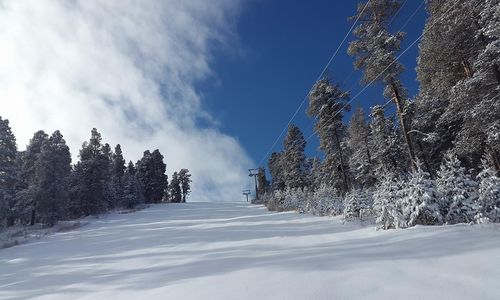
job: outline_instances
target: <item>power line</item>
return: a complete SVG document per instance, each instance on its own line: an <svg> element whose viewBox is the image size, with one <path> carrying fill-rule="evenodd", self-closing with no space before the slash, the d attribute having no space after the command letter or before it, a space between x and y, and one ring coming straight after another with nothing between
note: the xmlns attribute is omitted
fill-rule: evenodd
<svg viewBox="0 0 500 300"><path fill-rule="evenodd" d="M349 105L358 97L371 85L376 81L377 81L380 76L387 71L389 67L390 67L402 56L421 39L426 32L426 30L423 30L422 34L414 41L399 55L383 70L371 81L359 92L340 109L330 118L327 120L329 121L331 120ZM457 1L454 5L450 6L440 19L444 17L459 1ZM315 135L315 131L305 140L307 141ZM427 29L428 30L432 28L437 22L433 22Z"/></svg>
<svg viewBox="0 0 500 300"><path fill-rule="evenodd" d="M286 131L288 127L296 116L300 110L307 100L312 87L311 87L306 94L303 99L299 106L294 113L281 132L275 140L269 149L259 162L258 166L260 166L276 145ZM368 0L361 12L357 17L355 21L350 28L339 45L318 77L315 82L319 81L326 71L333 60L336 56L349 35L352 31L370 2L372 0Z"/></svg>

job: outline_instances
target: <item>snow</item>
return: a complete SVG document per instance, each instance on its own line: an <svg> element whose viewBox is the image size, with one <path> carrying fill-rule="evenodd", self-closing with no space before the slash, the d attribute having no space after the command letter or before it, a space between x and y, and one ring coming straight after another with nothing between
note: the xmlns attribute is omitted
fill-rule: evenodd
<svg viewBox="0 0 500 300"><path fill-rule="evenodd" d="M22 245L0 250L0 299L243 299L498 299L500 292L500 224L438 226L432 227L422 226L401 230L376 231L374 226L364 226L354 223L343 223L340 218L320 217L290 212L272 213L259 206L242 203L188 203L180 204L154 205L144 210L129 214L110 214L76 230L56 233Z"/></svg>

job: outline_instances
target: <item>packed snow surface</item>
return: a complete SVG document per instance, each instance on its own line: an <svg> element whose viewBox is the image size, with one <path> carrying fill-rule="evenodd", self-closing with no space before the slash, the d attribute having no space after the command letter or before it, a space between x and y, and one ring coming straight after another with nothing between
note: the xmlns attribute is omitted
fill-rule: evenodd
<svg viewBox="0 0 500 300"><path fill-rule="evenodd" d="M417 227L404 230L376 231L374 227L355 224L343 224L339 218L319 217L294 213L270 213L265 208L244 203L189 203L158 205L130 214L110 214L74 231L57 233L26 244L0 250L0 299L205 299L461 299L500 299L500 227L496 225Z"/></svg>

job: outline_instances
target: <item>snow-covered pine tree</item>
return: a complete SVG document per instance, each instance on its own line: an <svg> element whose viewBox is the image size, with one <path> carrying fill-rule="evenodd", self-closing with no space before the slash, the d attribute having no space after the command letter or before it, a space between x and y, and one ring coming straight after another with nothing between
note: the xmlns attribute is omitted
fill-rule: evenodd
<svg viewBox="0 0 500 300"><path fill-rule="evenodd" d="M449 111L450 105L455 106L456 97L452 95L453 87L460 81L473 75L473 60L477 55L481 44L475 41L475 32L478 28L479 10L483 5L474 0L457 1L428 0L427 5L428 16L421 41L419 45L419 53L417 69L417 79L420 85L419 94L415 102L415 113L412 124L416 130L425 134L417 134L412 137L421 144L419 148L433 170L438 169L442 161L443 154L454 147L453 142L462 124L464 108L469 109L470 103L454 112Z"/></svg>
<svg viewBox="0 0 500 300"><path fill-rule="evenodd" d="M69 176L71 172L71 156L70 151L62 135L59 131L55 131L48 140L44 142L41 148L40 154L35 164L35 182L38 192L36 208L38 212L38 218L41 222L52 226L59 220L65 217L67 202L69 195Z"/></svg>
<svg viewBox="0 0 500 300"><path fill-rule="evenodd" d="M123 193L124 187L124 179L123 179L125 172L126 167L125 164L126 163L121 149L121 144L116 144L114 151L111 156L111 171L110 173L111 177L109 180L109 188L112 195L112 200L113 206L121 205L122 199L124 195Z"/></svg>
<svg viewBox="0 0 500 300"><path fill-rule="evenodd" d="M158 203L162 201L165 190L168 185L167 177L165 174L166 166L163 161L163 157L157 148L152 153L148 150L144 152L143 156L137 165L137 171L136 175L140 183L146 203Z"/></svg>
<svg viewBox="0 0 500 300"><path fill-rule="evenodd" d="M40 154L42 146L48 139L48 135L44 131L40 130L35 133L24 151L20 164L21 172L20 179L21 177L21 187L18 191L17 196L17 201L18 211L20 212L21 222L25 224L28 219L31 226L36 222L36 207L37 205L36 200L40 198L38 194L42 192L36 184L36 170L35 166Z"/></svg>
<svg viewBox="0 0 500 300"><path fill-rule="evenodd" d="M191 190L191 182L192 182L191 178L191 174L190 174L188 169L181 169L178 174L182 193L182 202L186 202L187 197L189 194ZM265 180L265 173L264 175L264 180L267 185L267 180ZM263 169L258 170L262 170L263 172ZM264 189L265 191L265 186Z"/></svg>
<svg viewBox="0 0 500 300"><path fill-rule="evenodd" d="M268 161L268 166L272 181L271 182L271 187L273 191L279 190L283 190L285 188L284 173L283 163L282 159L283 155L283 152L273 152L270 157Z"/></svg>
<svg viewBox="0 0 500 300"><path fill-rule="evenodd" d="M15 209L16 204L15 201L15 196L16 188L19 182L19 168L16 161L17 153L16 139L10 127L9 120L0 118L0 225L12 226L16 220L17 216Z"/></svg>
<svg viewBox="0 0 500 300"><path fill-rule="evenodd" d="M496 174L495 170L488 164L486 160L483 160L483 169L478 176L478 180L480 181L479 186L478 213L476 217L477 222L481 223L486 222L500 222L500 178Z"/></svg>
<svg viewBox="0 0 500 300"><path fill-rule="evenodd" d="M356 187L361 188L367 188L373 186L375 179L373 170L370 146L370 128L366 121L366 118L363 110L361 107L357 107L351 118L348 129L348 133L347 144L350 151L349 162L350 169L353 174Z"/></svg>
<svg viewBox="0 0 500 300"><path fill-rule="evenodd" d="M404 220L399 206L401 185L401 181L392 173L387 173L380 176L381 178L375 188L373 195L373 210L376 217L376 222L379 228L386 229L404 227Z"/></svg>
<svg viewBox="0 0 500 300"><path fill-rule="evenodd" d="M409 227L417 225L435 225L443 223L443 218L440 212L439 202L440 196L436 188L435 181L429 178L429 174L423 171L420 163L417 162L417 168L409 176L408 180L403 182L402 197L400 202L401 208L405 222L405 226Z"/></svg>
<svg viewBox="0 0 500 300"><path fill-rule="evenodd" d="M385 117L385 112L383 107L379 105L372 107L370 127L371 136L370 141L371 156L373 168L373 172L376 176L380 174L392 173L397 174L407 169L408 165L408 157L403 149L402 142L394 127L394 124L392 120Z"/></svg>
<svg viewBox="0 0 500 300"><path fill-rule="evenodd" d="M181 183L179 179L179 176L177 172L173 172L172 178L168 187L170 196L170 202L174 203L178 203L182 202L182 194Z"/></svg>
<svg viewBox="0 0 500 300"><path fill-rule="evenodd" d="M284 149L283 156L281 159L283 166L285 186L289 189L303 188L305 185L305 175L304 173L305 157L304 153L306 144L303 134L298 127L294 125L290 125L288 128L288 132L284 142Z"/></svg>
<svg viewBox="0 0 500 300"><path fill-rule="evenodd" d="M385 86L384 95L391 100L395 104L400 127L406 143L409 155L413 166L416 160L412 141L410 137L407 116L407 106L406 91L399 78L403 70L402 64L396 60L397 53L400 49L400 45L405 34L401 31L394 34L390 33L388 29L388 23L401 7L402 3L400 0L372 0L365 2L359 2L357 15L352 17L352 19L359 19L360 24L352 31L357 38L357 40L351 42L348 49L348 54L356 58L354 63L355 69L363 69L363 76L362 81L365 85L375 81L382 82Z"/></svg>
<svg viewBox="0 0 500 300"><path fill-rule="evenodd" d="M130 161L122 178L123 182L123 196L120 202L123 207L128 208L133 208L138 205L144 202L143 194L142 194L139 183L135 175L136 171L135 167L132 161Z"/></svg>
<svg viewBox="0 0 500 300"><path fill-rule="evenodd" d="M441 214L445 217L445 221L451 224L472 222L476 213L475 208L478 195L478 185L465 170L455 154L449 153L446 157L444 164L441 167L437 174L436 183L437 189L441 197L439 203Z"/></svg>
<svg viewBox="0 0 500 300"><path fill-rule="evenodd" d="M310 206L312 206L307 210L315 214L317 214L321 216L326 215L340 215L343 211L343 201L338 192L335 188L330 185L323 183L312 193L311 198Z"/></svg>
<svg viewBox="0 0 500 300"><path fill-rule="evenodd" d="M345 112L350 109L346 102L349 98L348 92L344 92L336 84L331 84L328 78L324 78L315 83L309 95L309 106L307 114L315 119L315 129L319 137L320 143L320 149L325 153L325 158L323 162L324 182L337 187L345 192L349 189L348 174L348 165L344 146L342 142L345 135L345 126L342 121Z"/></svg>
<svg viewBox="0 0 500 300"><path fill-rule="evenodd" d="M108 203L107 198L107 182L109 178L110 170L110 163L108 155L103 152L103 146L101 143L102 138L99 132L94 127L91 132L91 137L89 142L84 142L80 153L80 161L75 165L72 177L72 210L71 214L74 216L96 214L106 211Z"/></svg>
<svg viewBox="0 0 500 300"><path fill-rule="evenodd" d="M367 211L371 209L370 200L368 194L364 190L358 189L353 189L345 195L344 202L343 218L348 221L357 220L355 219L364 220L367 216Z"/></svg>

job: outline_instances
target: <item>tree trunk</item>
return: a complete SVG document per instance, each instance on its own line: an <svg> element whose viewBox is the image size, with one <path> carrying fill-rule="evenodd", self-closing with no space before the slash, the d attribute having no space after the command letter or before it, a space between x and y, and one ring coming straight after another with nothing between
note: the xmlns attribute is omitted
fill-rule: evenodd
<svg viewBox="0 0 500 300"><path fill-rule="evenodd" d="M339 138L336 130L335 129L334 134L338 149L339 149L340 160L341 170L343 176L344 190L346 193L348 190L348 186L347 175L345 170L343 158L343 154Z"/></svg>
<svg viewBox="0 0 500 300"><path fill-rule="evenodd" d="M31 212L30 225L31 226L33 226L35 224L36 216L36 210L34 207Z"/></svg>
<svg viewBox="0 0 500 300"><path fill-rule="evenodd" d="M493 65L492 67L495 77L497 81L498 85L500 85L500 71L498 66L497 65Z"/></svg>
<svg viewBox="0 0 500 300"><path fill-rule="evenodd" d="M403 114L402 100L397 88L393 82L391 82L391 88L393 92L394 98L393 96L393 101L395 104L397 109L397 113L402 131L407 145L412 167L414 169L416 169L416 159L412 142L408 133L408 130Z"/></svg>

